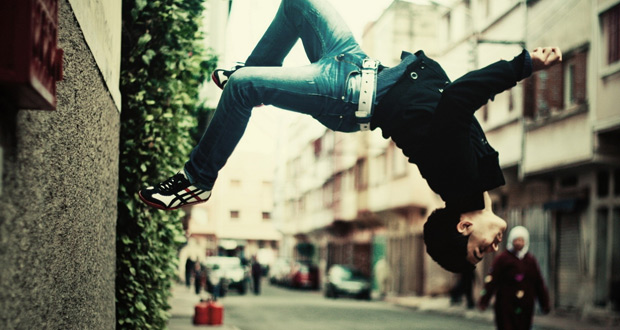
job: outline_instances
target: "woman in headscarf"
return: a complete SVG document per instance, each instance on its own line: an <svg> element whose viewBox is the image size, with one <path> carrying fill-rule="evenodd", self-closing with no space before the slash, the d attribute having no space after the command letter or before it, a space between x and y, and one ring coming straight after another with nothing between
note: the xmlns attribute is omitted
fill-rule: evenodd
<svg viewBox="0 0 620 330"><path fill-rule="evenodd" d="M495 321L498 329L506 330L511 329L531 329L536 297L539 301L543 313L548 313L550 309L548 292L541 274L537 261L533 255L528 253L529 243L529 232L525 227L517 226L510 231L507 243L507 250L503 252L494 259L490 272L485 278L485 286L482 291L479 306L481 310L485 310L488 306L491 297L495 294Z"/></svg>

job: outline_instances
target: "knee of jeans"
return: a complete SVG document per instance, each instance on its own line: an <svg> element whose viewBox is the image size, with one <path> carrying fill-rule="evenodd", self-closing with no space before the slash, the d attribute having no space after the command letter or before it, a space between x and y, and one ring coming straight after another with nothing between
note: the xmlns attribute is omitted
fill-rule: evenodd
<svg viewBox="0 0 620 330"><path fill-rule="evenodd" d="M247 68L241 68L232 74L229 78L228 83L227 81L227 86L233 86L236 88L244 88L244 84L245 85L249 83L253 80L250 75L245 72L249 70L243 70Z"/></svg>
<svg viewBox="0 0 620 330"><path fill-rule="evenodd" d="M224 92L230 94L233 100L243 107L250 108L261 104L260 95L256 90L254 84L257 78L253 75L246 72L247 70L240 69L231 76L226 84Z"/></svg>

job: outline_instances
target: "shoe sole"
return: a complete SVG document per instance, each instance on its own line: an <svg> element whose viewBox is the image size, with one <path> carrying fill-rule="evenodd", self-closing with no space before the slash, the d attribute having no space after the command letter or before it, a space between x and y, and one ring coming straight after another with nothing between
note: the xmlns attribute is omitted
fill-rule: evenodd
<svg viewBox="0 0 620 330"><path fill-rule="evenodd" d="M202 203L207 202L210 198L210 196L206 199L199 201L183 204L175 207L169 208L164 207L158 204L152 202L146 199L142 196L141 191L139 191L138 194L140 199L147 205L157 209L169 211L167 210L175 210L185 206L188 206Z"/></svg>

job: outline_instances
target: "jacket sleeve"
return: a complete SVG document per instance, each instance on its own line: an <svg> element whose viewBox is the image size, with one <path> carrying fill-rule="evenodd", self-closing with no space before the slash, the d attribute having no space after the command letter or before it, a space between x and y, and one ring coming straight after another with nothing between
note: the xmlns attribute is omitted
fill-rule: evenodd
<svg viewBox="0 0 620 330"><path fill-rule="evenodd" d="M517 82L531 74L531 61L528 51L524 50L511 61L498 61L484 68L470 72L445 87L431 123L430 136L434 150L430 151L436 161L433 165L440 172L447 173L463 186L475 187L479 180L479 166L472 140L472 126L475 119L473 114L497 94L516 85ZM480 192L471 191L466 194L453 189L448 189L452 195L452 204L471 205L470 200L480 202Z"/></svg>
<svg viewBox="0 0 620 330"><path fill-rule="evenodd" d="M504 267L503 262L503 253L496 257L493 261L489 274L484 277L484 287L481 293L479 301L479 305L481 309L486 309L488 306L491 299L496 292L502 278L501 273Z"/></svg>
<svg viewBox="0 0 620 330"><path fill-rule="evenodd" d="M527 51L523 50L521 54L510 61L499 61L481 69L472 71L459 78L445 88L435 115L437 127L458 128L461 133L468 133L473 114L496 95L516 85L517 82L531 75L532 71L531 57Z"/></svg>

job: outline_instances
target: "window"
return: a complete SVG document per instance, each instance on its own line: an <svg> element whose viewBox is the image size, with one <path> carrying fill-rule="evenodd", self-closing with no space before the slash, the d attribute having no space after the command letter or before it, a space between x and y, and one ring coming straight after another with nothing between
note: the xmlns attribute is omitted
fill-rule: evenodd
<svg viewBox="0 0 620 330"><path fill-rule="evenodd" d="M407 157L403 155L403 154L392 142L390 146L390 150L392 155L392 161L393 177L401 177L407 175L407 170L408 162Z"/></svg>
<svg viewBox="0 0 620 330"><path fill-rule="evenodd" d="M566 98L565 102L568 104L573 104L575 100L574 95L575 65L573 64L569 64L567 69L566 76L566 84L565 89L567 98Z"/></svg>
<svg viewBox="0 0 620 330"><path fill-rule="evenodd" d="M567 106L583 104L586 98L586 74L587 54L584 50L573 54L567 58L564 65L565 69L565 83L564 92L565 98L564 102Z"/></svg>
<svg viewBox="0 0 620 330"><path fill-rule="evenodd" d="M616 196L620 196L620 169L615 169L613 173L614 177L613 181L614 185L614 189L613 187L615 197Z"/></svg>
<svg viewBox="0 0 620 330"><path fill-rule="evenodd" d="M367 166L366 159L359 159L356 164L355 167L355 186L357 190L363 190L367 188Z"/></svg>
<svg viewBox="0 0 620 330"><path fill-rule="evenodd" d="M607 197L609 194L609 172L604 170L602 171L597 172L597 196L600 197Z"/></svg>
<svg viewBox="0 0 620 330"><path fill-rule="evenodd" d="M452 40L452 21L451 14L449 11L445 16L446 36L446 40L449 42L453 41Z"/></svg>
<svg viewBox="0 0 620 330"><path fill-rule="evenodd" d="M238 188L241 186L241 181L237 179L231 179L230 182L231 187Z"/></svg>
<svg viewBox="0 0 620 330"><path fill-rule="evenodd" d="M230 218L233 219L239 219L240 215L240 212L237 210L231 210L230 213Z"/></svg>
<svg viewBox="0 0 620 330"><path fill-rule="evenodd" d="M588 51L586 47L568 52L564 56L564 62L560 65L555 65L550 68L535 73L529 78L524 81L524 116L531 118L547 117L572 105L579 105L586 102L586 72Z"/></svg>
<svg viewBox="0 0 620 330"><path fill-rule="evenodd" d="M262 212L262 219L265 220L270 220L271 218L271 213L269 212Z"/></svg>
<svg viewBox="0 0 620 330"><path fill-rule="evenodd" d="M320 137L313 142L313 147L314 155L315 159L318 159L320 157L322 150L322 141Z"/></svg>
<svg viewBox="0 0 620 330"><path fill-rule="evenodd" d="M606 11L601 16L601 20L603 32L603 36L606 49L607 64L612 64L620 61L620 4L619 4Z"/></svg>

